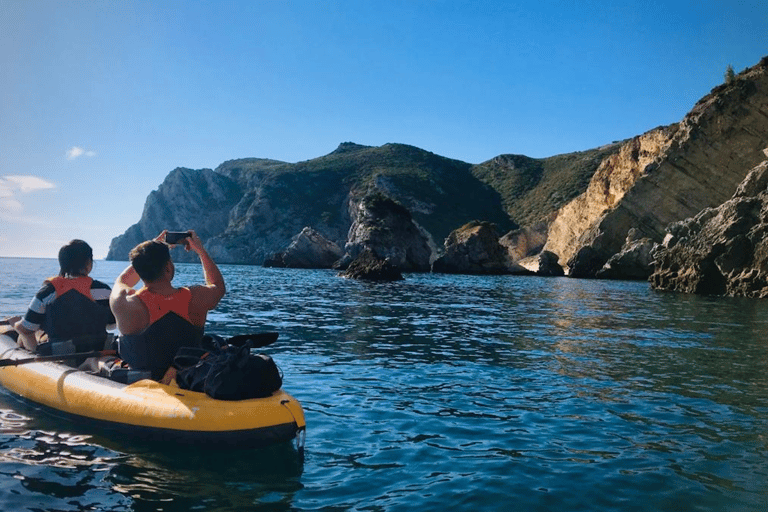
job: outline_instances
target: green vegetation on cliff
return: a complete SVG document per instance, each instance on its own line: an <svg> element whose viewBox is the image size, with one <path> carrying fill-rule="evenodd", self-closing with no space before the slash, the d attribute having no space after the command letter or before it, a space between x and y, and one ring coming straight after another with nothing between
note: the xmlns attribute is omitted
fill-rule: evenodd
<svg viewBox="0 0 768 512"><path fill-rule="evenodd" d="M388 144L378 147L363 146L351 143L343 143L332 153L312 160L291 164L255 159L228 162L226 167L217 169L247 186L269 183L272 190L271 203L274 209L300 205L307 216L331 225L343 215L343 203L349 194L358 195L378 191L403 204L420 224L431 233L439 245L454 228L472 219L488 220L498 224L500 231L513 229L518 226L504 211L499 193L473 176L471 164L446 158L415 147L402 144Z"/></svg>
<svg viewBox="0 0 768 512"><path fill-rule="evenodd" d="M495 189L502 199L503 206L508 215L519 225L530 225L544 219L583 192L603 159L618 151L620 146L618 142L591 150L566 154L540 159L536 159L520 155L502 155L474 167L471 172L479 180Z"/></svg>

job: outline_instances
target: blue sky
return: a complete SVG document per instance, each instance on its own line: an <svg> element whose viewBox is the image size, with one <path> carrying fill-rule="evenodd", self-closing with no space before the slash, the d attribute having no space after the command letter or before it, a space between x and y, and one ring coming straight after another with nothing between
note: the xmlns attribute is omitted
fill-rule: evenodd
<svg viewBox="0 0 768 512"><path fill-rule="evenodd" d="M345 140L367 145L401 142L474 164L508 153L540 157L592 148L680 120L699 99L720 83L729 63L739 72L768 54L768 2L747 0L651 1L442 1L438 0L194 1L0 0L0 256L55 257L60 246L75 237L87 240L98 258L105 257L110 240L139 220L146 197L175 167L212 168L231 158L259 157L298 162L327 154Z"/></svg>

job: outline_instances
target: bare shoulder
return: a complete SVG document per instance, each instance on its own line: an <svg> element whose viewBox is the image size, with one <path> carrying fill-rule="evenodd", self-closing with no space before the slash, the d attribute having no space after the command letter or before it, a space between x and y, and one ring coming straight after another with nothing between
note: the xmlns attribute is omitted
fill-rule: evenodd
<svg viewBox="0 0 768 512"><path fill-rule="evenodd" d="M115 287L110 294L110 305L127 306L130 304L138 302L138 298L134 289L125 287Z"/></svg>
<svg viewBox="0 0 768 512"><path fill-rule="evenodd" d="M146 308L137 294L135 290L123 288L113 290L111 295L109 297L109 306L115 315L126 314L135 314L139 312L144 312Z"/></svg>
<svg viewBox="0 0 768 512"><path fill-rule="evenodd" d="M133 334L139 332L145 328L149 320L149 316L144 305L133 290L123 288L119 290L114 290L110 297L110 307L116 319L118 328L122 334Z"/></svg>

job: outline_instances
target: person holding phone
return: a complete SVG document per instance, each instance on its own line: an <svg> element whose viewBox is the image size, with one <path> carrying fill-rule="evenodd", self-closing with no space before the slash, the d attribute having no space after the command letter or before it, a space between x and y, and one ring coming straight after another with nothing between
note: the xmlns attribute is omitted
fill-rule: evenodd
<svg viewBox="0 0 768 512"><path fill-rule="evenodd" d="M153 379L161 380L168 371L178 350L182 346L200 346L208 311L216 307L226 291L224 279L219 269L205 249L201 240L193 230L182 234L163 231L158 237L140 244L130 251L129 258L131 263L116 280L110 298L110 306L115 317L120 335L118 341L118 351L121 358L134 370L150 371ZM174 287L172 283L175 273L175 267L170 255L169 242L176 244L183 242L187 250L197 253L202 264L204 284L187 287ZM143 286L138 290L134 289L141 279Z"/></svg>

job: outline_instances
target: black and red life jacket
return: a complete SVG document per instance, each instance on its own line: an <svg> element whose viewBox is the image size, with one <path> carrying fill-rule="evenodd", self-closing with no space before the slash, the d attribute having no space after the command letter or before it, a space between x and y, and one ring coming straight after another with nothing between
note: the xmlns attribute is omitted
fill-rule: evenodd
<svg viewBox="0 0 768 512"><path fill-rule="evenodd" d="M106 326L114 321L108 306L95 302L91 292L92 277L80 276L72 278L57 276L47 280L55 289L56 297L47 307L44 320L41 327L47 334L50 343L72 342L79 353L94 350L103 350L106 337Z"/></svg>
<svg viewBox="0 0 768 512"><path fill-rule="evenodd" d="M149 313L149 325L140 334L124 335L119 336L118 349L121 358L134 370L149 371L152 379L158 380L162 378L167 369L172 365L174 357L180 347L199 347L203 334L202 329L195 326L189 321L189 305L191 301L191 291L187 288L181 288L171 295L167 296L154 293L143 287L137 294Z"/></svg>

